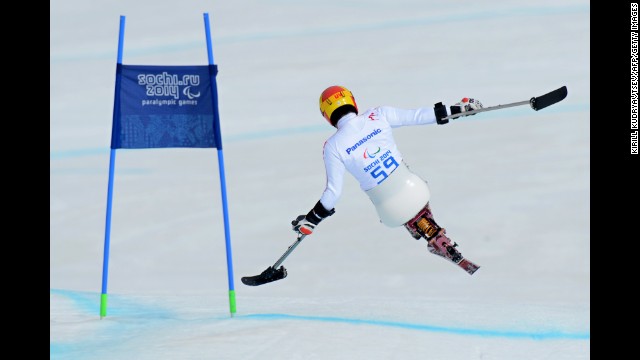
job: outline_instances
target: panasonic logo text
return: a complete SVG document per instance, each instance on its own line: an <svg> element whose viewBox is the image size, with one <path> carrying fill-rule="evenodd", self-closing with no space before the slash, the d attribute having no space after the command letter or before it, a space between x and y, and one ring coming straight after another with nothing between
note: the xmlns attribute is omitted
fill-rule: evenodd
<svg viewBox="0 0 640 360"><path fill-rule="evenodd" d="M349 154L358 148L358 147L366 142L378 134L382 132L382 130L380 129L375 129L375 130L357 142L357 143L350 147L346 149L347 154Z"/></svg>

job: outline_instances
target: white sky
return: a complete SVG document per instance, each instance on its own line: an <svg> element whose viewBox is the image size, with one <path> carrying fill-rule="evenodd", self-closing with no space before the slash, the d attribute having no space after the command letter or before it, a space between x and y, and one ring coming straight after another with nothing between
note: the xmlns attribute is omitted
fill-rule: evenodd
<svg viewBox="0 0 640 360"><path fill-rule="evenodd" d="M60 359L589 359L590 341L590 215L589 148L590 126L589 1L545 1L523 5L509 0L468 3L424 1L345 1L333 4L291 0L224 2L199 1L61 1L51 2L50 209L50 357ZM415 241L403 228L387 228L378 221L374 207L349 176L334 216L326 220L284 261L289 277L260 287L243 286L239 277L258 274L278 259L295 239L289 224L299 214L306 213L320 197L325 181L321 154L323 141L333 133L317 110L317 98L324 88L335 83L351 88L361 110L380 105L412 108L454 103L464 96L477 97L486 106L522 101L566 85L570 94L563 102L538 112L524 106L475 115L449 124L396 129L395 137L409 167L429 182L433 213L465 256L482 266L474 276L427 252L425 241ZM112 219L108 316L100 321L99 313L115 69L120 14L126 16L124 64L205 65L207 60L203 15L210 13L215 57L231 230L237 315L230 319L217 152L212 149L117 150Z"/></svg>

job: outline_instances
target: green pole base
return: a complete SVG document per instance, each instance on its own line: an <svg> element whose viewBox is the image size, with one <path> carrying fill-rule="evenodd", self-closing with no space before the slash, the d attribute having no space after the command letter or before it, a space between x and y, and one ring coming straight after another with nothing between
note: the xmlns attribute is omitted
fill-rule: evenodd
<svg viewBox="0 0 640 360"><path fill-rule="evenodd" d="M102 320L105 316L106 318L107 310L107 294L101 294L100 313L100 317Z"/></svg>
<svg viewBox="0 0 640 360"><path fill-rule="evenodd" d="M235 290L229 290L229 298L230 312L232 318L236 312L236 303Z"/></svg>

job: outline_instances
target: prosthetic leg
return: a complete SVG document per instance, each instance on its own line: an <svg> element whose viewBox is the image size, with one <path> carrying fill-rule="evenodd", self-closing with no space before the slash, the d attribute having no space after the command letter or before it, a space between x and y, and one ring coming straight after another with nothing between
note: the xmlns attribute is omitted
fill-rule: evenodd
<svg viewBox="0 0 640 360"><path fill-rule="evenodd" d="M460 252L456 249L457 244L449 239L446 235L446 230L438 225L433 218L428 202L423 209L413 218L403 225L416 240L423 238L427 240L428 245L428 249L431 253L439 256L458 265L470 274L473 274L479 267L464 258Z"/></svg>

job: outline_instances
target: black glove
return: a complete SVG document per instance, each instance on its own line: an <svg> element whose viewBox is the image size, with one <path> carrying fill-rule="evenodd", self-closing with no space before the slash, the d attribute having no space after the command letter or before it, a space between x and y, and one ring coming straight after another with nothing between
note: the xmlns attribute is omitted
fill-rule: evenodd
<svg viewBox="0 0 640 360"><path fill-rule="evenodd" d="M316 226L325 218L334 214L336 209L326 210L319 200L312 210L311 209L307 215L299 215L291 222L293 231L301 235L308 235L312 234Z"/></svg>

